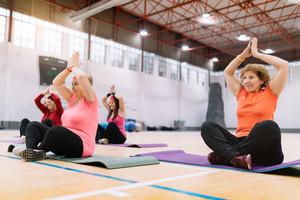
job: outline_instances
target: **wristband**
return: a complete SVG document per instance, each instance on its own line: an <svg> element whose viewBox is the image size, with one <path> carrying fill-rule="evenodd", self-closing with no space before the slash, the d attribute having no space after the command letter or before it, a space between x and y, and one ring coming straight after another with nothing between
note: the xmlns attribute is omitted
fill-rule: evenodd
<svg viewBox="0 0 300 200"><path fill-rule="evenodd" d="M72 72L72 68L76 66L70 66L72 67L68 66L67 69L69 72Z"/></svg>
<svg viewBox="0 0 300 200"><path fill-rule="evenodd" d="M109 93L105 96L109 97L111 94L112 93Z"/></svg>
<svg viewBox="0 0 300 200"><path fill-rule="evenodd" d="M242 62L244 61L244 59L241 59L238 54L237 59Z"/></svg>

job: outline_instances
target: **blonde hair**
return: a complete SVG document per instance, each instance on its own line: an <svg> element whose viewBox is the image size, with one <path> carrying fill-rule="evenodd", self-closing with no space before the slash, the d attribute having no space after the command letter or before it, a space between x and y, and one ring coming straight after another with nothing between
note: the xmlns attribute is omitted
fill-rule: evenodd
<svg viewBox="0 0 300 200"><path fill-rule="evenodd" d="M264 88L268 86L270 81L270 75L268 71L265 66L266 65L260 64L247 64L240 72L240 76L241 82L242 82L245 72L250 71L256 74L260 80L264 81L260 88Z"/></svg>
<svg viewBox="0 0 300 200"><path fill-rule="evenodd" d="M91 85L93 85L93 77L90 73L86 73L86 75Z"/></svg>

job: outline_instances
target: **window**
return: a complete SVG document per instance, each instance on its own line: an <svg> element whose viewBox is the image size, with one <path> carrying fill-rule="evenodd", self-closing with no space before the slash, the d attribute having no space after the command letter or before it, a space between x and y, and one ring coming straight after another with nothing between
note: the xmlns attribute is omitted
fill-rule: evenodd
<svg viewBox="0 0 300 200"><path fill-rule="evenodd" d="M207 86L207 85L208 79L207 81L208 76L207 73L203 72L201 73L202 85L203 86Z"/></svg>
<svg viewBox="0 0 300 200"><path fill-rule="evenodd" d="M58 31L59 30L52 29L45 27L44 32L44 40L43 47L44 51L55 54L62 54L62 40L63 36L62 32ZM55 23L54 26L55 27L56 27Z"/></svg>
<svg viewBox="0 0 300 200"><path fill-rule="evenodd" d="M123 50L119 48L115 47L112 47L111 49L112 61L112 65L117 67L121 67L119 68L123 67Z"/></svg>
<svg viewBox="0 0 300 200"><path fill-rule="evenodd" d="M141 54L141 50L136 49L128 47L128 53L129 65L129 69L135 71L139 71L140 68L139 63L141 62L139 62Z"/></svg>
<svg viewBox="0 0 300 200"><path fill-rule="evenodd" d="M178 66L179 62L177 61L168 59L168 61L170 64L170 78L173 80L178 80Z"/></svg>
<svg viewBox="0 0 300 200"><path fill-rule="evenodd" d="M105 40L99 37L93 36L91 36L91 60L98 63L103 64L105 64Z"/></svg>
<svg viewBox="0 0 300 200"><path fill-rule="evenodd" d="M198 84L198 71L195 70L191 70L190 73L191 79L190 77L190 82L194 84Z"/></svg>
<svg viewBox="0 0 300 200"><path fill-rule="evenodd" d="M4 8L0 7L0 42L4 42L5 41L6 25L6 17L9 16L9 10L8 10Z"/></svg>
<svg viewBox="0 0 300 200"><path fill-rule="evenodd" d="M5 33L6 21L6 17L0 15L0 42L4 42L5 38Z"/></svg>
<svg viewBox="0 0 300 200"><path fill-rule="evenodd" d="M84 33L77 31L74 30L70 32L69 49L69 56L76 52L79 52L80 56L80 60L84 60L85 58L85 43L88 36L86 33Z"/></svg>
<svg viewBox="0 0 300 200"><path fill-rule="evenodd" d="M31 21L32 17L27 16L29 15L22 14L18 12L14 12L13 17L15 18L14 27L14 31L13 44L19 46L28 48L33 49L35 48L36 30L36 25L28 23Z"/></svg>
<svg viewBox="0 0 300 200"><path fill-rule="evenodd" d="M162 77L166 77L166 58L163 57L159 57L158 62L158 75Z"/></svg>
<svg viewBox="0 0 300 200"><path fill-rule="evenodd" d="M152 56L153 54L146 52L144 52L144 72L147 74L153 74L153 56Z"/></svg>
<svg viewBox="0 0 300 200"><path fill-rule="evenodd" d="M184 66L181 66L181 81L185 83L188 83L188 67L187 69L186 64L182 65Z"/></svg>

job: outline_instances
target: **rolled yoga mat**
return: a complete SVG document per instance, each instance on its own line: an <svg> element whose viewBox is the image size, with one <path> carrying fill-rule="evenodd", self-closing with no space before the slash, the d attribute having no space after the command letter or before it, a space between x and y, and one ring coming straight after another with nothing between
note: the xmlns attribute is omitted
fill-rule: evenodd
<svg viewBox="0 0 300 200"><path fill-rule="evenodd" d="M168 145L163 143L151 144L135 144L126 143L122 144L99 144L102 145L114 146L123 147L131 147L142 148L146 148L161 147L167 147Z"/></svg>
<svg viewBox="0 0 300 200"><path fill-rule="evenodd" d="M114 169L118 168L131 167L147 165L158 164L160 163L156 158L151 156L133 157L115 157L99 155L95 155L95 154L89 157L73 158L67 158L63 156L59 156L52 153L47 153L47 158L58 160L75 163L79 164L83 164L95 166L104 167L108 169Z"/></svg>
<svg viewBox="0 0 300 200"><path fill-rule="evenodd" d="M300 165L300 159L293 161L280 164L271 166L266 166L258 165L254 163L252 163L252 169L248 170L240 168L236 168L231 166L223 165L213 165L207 160L207 156L190 154L183 152L185 151L179 150L172 150L168 151L163 151L148 153L134 155L139 157L146 156L152 156L156 158L160 161L164 161L178 163L196 165L208 167L227 169L244 171L253 172L267 172L299 165Z"/></svg>

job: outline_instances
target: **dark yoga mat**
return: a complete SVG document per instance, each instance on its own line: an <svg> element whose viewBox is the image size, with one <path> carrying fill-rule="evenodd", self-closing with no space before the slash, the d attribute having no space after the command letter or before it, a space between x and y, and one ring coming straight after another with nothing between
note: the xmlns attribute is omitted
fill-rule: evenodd
<svg viewBox="0 0 300 200"><path fill-rule="evenodd" d="M126 143L122 144L99 144L102 145L114 146L123 147L131 147L142 148L146 148L161 147L167 147L168 145L163 143L151 144L135 144Z"/></svg>
<svg viewBox="0 0 300 200"><path fill-rule="evenodd" d="M79 164L83 164L101 167L104 167L108 169L114 169L118 168L131 167L147 165L158 164L160 163L156 158L151 156L133 157L125 157L119 158L121 157L115 157L99 155L93 155L89 157L73 158L67 158L63 156L54 155L53 153L47 153L47 158L63 161L75 163Z"/></svg>
<svg viewBox="0 0 300 200"><path fill-rule="evenodd" d="M252 169L248 170L240 168L235 168L230 166L224 165L213 165L207 160L207 156L197 155L185 153L184 151L180 150L172 150L168 151L164 151L148 153L140 154L135 155L138 156L152 156L156 158L161 161L180 163L186 164L197 165L208 167L236 170L252 172L267 172L290 167L297 165L300 165L300 159L293 161L276 165L270 166L263 166L255 164L252 164Z"/></svg>

